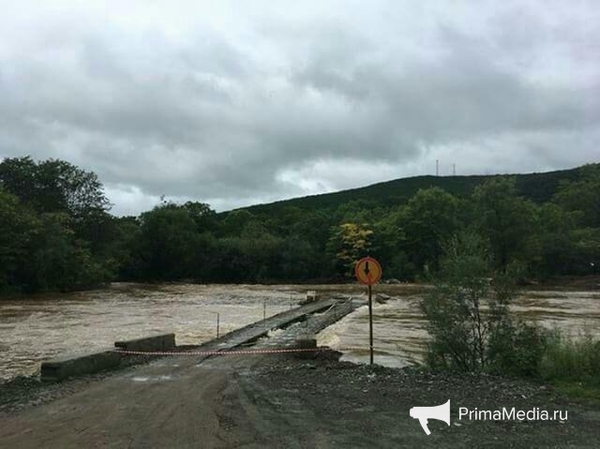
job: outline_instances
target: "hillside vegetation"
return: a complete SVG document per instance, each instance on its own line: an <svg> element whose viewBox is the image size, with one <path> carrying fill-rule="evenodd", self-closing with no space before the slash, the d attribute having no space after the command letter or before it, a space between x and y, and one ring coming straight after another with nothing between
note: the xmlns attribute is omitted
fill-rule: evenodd
<svg viewBox="0 0 600 449"><path fill-rule="evenodd" d="M137 217L113 217L98 176L59 160L34 161L26 157L3 160L0 164L0 292L7 293L85 288L115 280L225 282L285 282L340 281L351 278L354 261L368 253L381 261L385 277L412 281L438 272L442 254L455 235L466 230L484 240L490 249L491 269L503 270L510 264L519 264L524 277L543 278L561 275L598 274L600 265L600 166L596 164L555 172L507 176L415 177L386 182L359 189L295 199L216 214L207 203L195 202L176 204L165 201Z"/></svg>
<svg viewBox="0 0 600 449"><path fill-rule="evenodd" d="M434 187L438 187L456 196L461 197L470 195L478 185L495 178L502 178L503 175L442 176L433 176L429 175L404 178L383 182L360 188L351 189L337 192L309 196L253 206L245 208L253 213L276 213L286 207L296 207L306 210L312 210L325 208L334 209L348 202L359 200L365 201L379 207L389 207L404 204L419 190ZM550 201L558 189L561 182L572 181L579 179L582 167L572 169L540 173L520 174L510 175L515 181L518 195L531 200L539 204Z"/></svg>

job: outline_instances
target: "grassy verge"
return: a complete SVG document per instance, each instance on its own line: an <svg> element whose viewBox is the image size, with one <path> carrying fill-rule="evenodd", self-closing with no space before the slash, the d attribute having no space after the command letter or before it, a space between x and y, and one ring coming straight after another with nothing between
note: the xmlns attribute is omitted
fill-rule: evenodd
<svg viewBox="0 0 600 449"><path fill-rule="evenodd" d="M600 403L600 341L594 339L589 335L576 339L566 337L558 333L554 333L546 340L544 352L539 368L539 373L541 378L552 385L559 391L574 399L582 399Z"/></svg>

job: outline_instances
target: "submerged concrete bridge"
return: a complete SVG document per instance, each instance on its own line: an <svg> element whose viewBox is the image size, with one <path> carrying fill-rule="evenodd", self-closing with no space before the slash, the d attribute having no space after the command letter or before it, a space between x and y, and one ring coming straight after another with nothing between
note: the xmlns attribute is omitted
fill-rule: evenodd
<svg viewBox="0 0 600 449"><path fill-rule="evenodd" d="M242 441L254 438L245 427L232 427L224 417L230 414L244 414L248 426L252 427L254 407L239 390L238 379L243 373L269 363L285 363L287 355L233 355L205 360L211 356L192 356L183 352L114 373L103 379L84 383L67 381L57 385L65 391L59 398L51 402L24 410L12 416L0 415L0 446L20 448L145 447L239 447ZM309 304L279 314L232 332L202 345L191 351L230 351L243 345L254 342L258 348L279 347L292 347L299 336L312 335L354 310L359 305L351 300L330 299ZM256 341L274 329L285 329L271 339ZM257 439L245 447L265 447ZM267 357L282 357L280 362L268 361Z"/></svg>
<svg viewBox="0 0 600 449"><path fill-rule="evenodd" d="M259 339L268 335L271 330L284 329L296 323L303 322L303 327L296 327L294 332L289 332L285 335L284 340L278 339L276 344L292 347L299 334L303 335L314 334L341 318L355 309L356 303L349 299L342 299L332 298L306 304L294 309L277 314L228 333L194 348L195 352L229 351L243 345L251 345ZM41 379L45 381L57 381L72 377L95 373L106 369L118 367L123 357L130 357L127 351L136 352L166 352L175 350L175 334L164 334L135 340L115 342L115 348L108 348L98 352L68 355L41 363ZM309 320L314 315L320 313L318 319Z"/></svg>

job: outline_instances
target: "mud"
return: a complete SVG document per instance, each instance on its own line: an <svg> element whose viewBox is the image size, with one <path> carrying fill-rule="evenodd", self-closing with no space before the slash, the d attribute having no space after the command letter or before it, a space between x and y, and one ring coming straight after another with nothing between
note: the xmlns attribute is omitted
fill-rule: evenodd
<svg viewBox="0 0 600 449"><path fill-rule="evenodd" d="M31 403L18 409L5 407L0 413L0 446L10 448L141 447L220 448L395 448L399 447L464 448L504 447L525 448L594 448L600 440L600 407L571 402L546 386L498 377L479 375L427 374L414 369L399 369L360 365L317 358L308 361L286 356L267 356L210 358L199 365L190 358L169 358L154 361L147 365L99 377L56 384L50 396L46 389L46 403L42 406ZM458 407L489 409L505 407L527 410L534 408L568 411L568 419L562 422L518 421L495 422L458 420ZM429 420L430 436L425 435L418 421L409 416L410 407L440 405L451 399L451 426L437 420Z"/></svg>

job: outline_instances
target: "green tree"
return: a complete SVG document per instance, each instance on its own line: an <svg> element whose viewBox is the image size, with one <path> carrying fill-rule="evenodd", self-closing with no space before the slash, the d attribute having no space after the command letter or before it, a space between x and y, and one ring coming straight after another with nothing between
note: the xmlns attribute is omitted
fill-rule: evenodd
<svg viewBox="0 0 600 449"><path fill-rule="evenodd" d="M421 303L422 310L428 321L428 329L432 339L429 344L428 353L428 364L435 369L450 369L464 371L478 371L500 366L505 367L505 362L509 360L524 359L510 352L517 342L521 342L524 335L520 330L516 329L510 316L508 306L516 295L517 268L512 264L505 272L493 272L493 258L488 244L476 234L463 233L451 242L442 261L439 276L434 282L434 288ZM531 365L537 361L526 360L523 370L534 370ZM540 357L542 351L535 351Z"/></svg>
<svg viewBox="0 0 600 449"><path fill-rule="evenodd" d="M573 244L573 253L572 251L570 270L571 274L585 275L588 274L596 274L600 273L600 228L595 228L587 227L585 228L576 229L571 233L571 237Z"/></svg>
<svg viewBox="0 0 600 449"><path fill-rule="evenodd" d="M488 279L492 276L490 251L484 241L474 234L465 234L450 243L446 256L442 262L438 280L434 284L434 290L421 302L422 310L429 323L428 329L432 339L429 346L428 357L429 365L436 368L448 368L469 371L480 369L485 365L485 344L490 325L483 315L483 303L488 296L490 287Z"/></svg>
<svg viewBox="0 0 600 449"><path fill-rule="evenodd" d="M563 221L569 221L569 233L564 226L556 234L554 244L555 252L562 250L562 261L568 260L563 273L584 275L600 273L600 164L582 166L580 179L576 181L562 182L553 200L564 212L562 213ZM564 244L561 248L556 248L560 243Z"/></svg>
<svg viewBox="0 0 600 449"><path fill-rule="evenodd" d="M128 217L113 218L116 229L115 237L110 246L109 255L114 260L116 279L123 280L142 279L144 267L139 256L140 252L141 234L140 223L137 217L128 216Z"/></svg>
<svg viewBox="0 0 600 449"><path fill-rule="evenodd" d="M194 261L198 234L196 222L186 209L171 203L167 203L156 207L151 211L143 213L140 217L140 231L138 248L139 252L138 256L142 260L144 276L150 279L172 280L193 277Z"/></svg>
<svg viewBox="0 0 600 449"><path fill-rule="evenodd" d="M417 273L417 269L413 261L407 253L406 246L406 237L405 228L407 220L407 206L400 206L390 210L390 212L374 224L373 245L372 255L385 265L385 273L387 278L413 279Z"/></svg>
<svg viewBox="0 0 600 449"><path fill-rule="evenodd" d="M328 231L334 224L333 216L322 210L316 211L305 212L295 222L290 224L289 229L289 235L298 240L303 240L309 243L317 251L324 255L325 253L327 242L330 237Z"/></svg>
<svg viewBox="0 0 600 449"><path fill-rule="evenodd" d="M360 199L353 199L338 206L333 215L337 223L360 223L373 222L379 219L385 214L385 210L381 208L378 202L370 200Z"/></svg>
<svg viewBox="0 0 600 449"><path fill-rule="evenodd" d="M536 271L541 276L563 275L568 274L573 271L573 258L576 252L574 237L575 221L573 215L554 203L545 203L539 208L540 226L539 236L538 238L540 249L540 256L538 260L534 262Z"/></svg>
<svg viewBox="0 0 600 449"><path fill-rule="evenodd" d="M266 230L263 225L257 222L250 222L244 230L240 239L240 248L242 252L251 263L250 277L252 281L259 282L263 282L273 280L281 276L281 256L284 243L283 239L273 235Z"/></svg>
<svg viewBox="0 0 600 449"><path fill-rule="evenodd" d="M290 281L298 281L328 278L330 274L320 262L322 259L316 249L307 240L294 236L285 239L281 249L281 275L283 280Z"/></svg>
<svg viewBox="0 0 600 449"><path fill-rule="evenodd" d="M36 241L31 263L31 286L36 290L55 290L66 291L76 289L92 287L110 280L112 274L93 258L86 242L78 239L68 225L69 218L67 214L53 213L41 214L42 230Z"/></svg>
<svg viewBox="0 0 600 449"><path fill-rule="evenodd" d="M434 272L439 269L439 259L443 252L443 247L454 234L458 227L458 201L454 196L437 187L419 190L409 201L406 209L405 220L403 227L405 235L404 247L414 265L420 269L427 267Z"/></svg>
<svg viewBox="0 0 600 449"><path fill-rule="evenodd" d="M249 282L254 280L255 272L255 267L251 256L244 251L241 237L226 237L218 240L217 250L213 261L215 269L213 273L216 281L221 282Z"/></svg>
<svg viewBox="0 0 600 449"><path fill-rule="evenodd" d="M116 270L116 262L109 252L115 236L114 218L107 213L109 205L97 176L93 173L84 171L67 162L58 160L34 161L29 157L4 159L0 164L0 187L6 193L18 198L19 205L4 195L2 201L8 210L19 211L20 216L11 218L12 226L21 226L18 237L13 230L4 235L16 240L5 248L20 246L20 253L27 252L28 261L17 266L12 261L9 283L29 289L57 289L64 290L83 287L106 281Z"/></svg>
<svg viewBox="0 0 600 449"><path fill-rule="evenodd" d="M475 189L473 196L473 221L477 229L490 243L495 262L500 269L505 269L512 260L531 260L539 250L536 238L539 223L535 204L518 196L515 185L515 179L503 177L487 181Z"/></svg>
<svg viewBox="0 0 600 449"><path fill-rule="evenodd" d="M196 224L198 232L214 232L217 227L216 212L211 209L209 205L205 203L188 201L181 206L183 209L187 211Z"/></svg>
<svg viewBox="0 0 600 449"><path fill-rule="evenodd" d="M239 236L246 225L250 221L254 219L254 215L245 209L239 209L232 211L228 212L224 219L222 219L221 226L221 231L227 236Z"/></svg>
<svg viewBox="0 0 600 449"><path fill-rule="evenodd" d="M557 192L554 197L554 201L568 211L573 212L578 224L584 227L600 227L600 164L582 166L581 173L581 179L577 181L561 183Z"/></svg>
<svg viewBox="0 0 600 449"><path fill-rule="evenodd" d="M30 209L22 205L17 197L6 192L0 187L0 291L19 287L24 281L21 270L26 267L31 254L36 236L40 231L41 224Z"/></svg>
<svg viewBox="0 0 600 449"><path fill-rule="evenodd" d="M51 159L37 163L28 157L20 158L6 158L0 164L0 184L6 191L19 197L23 203L31 206L36 210L42 213L66 213L72 218L78 220L93 212L108 210L110 205L104 194L102 186L95 173L85 171L65 161Z"/></svg>

